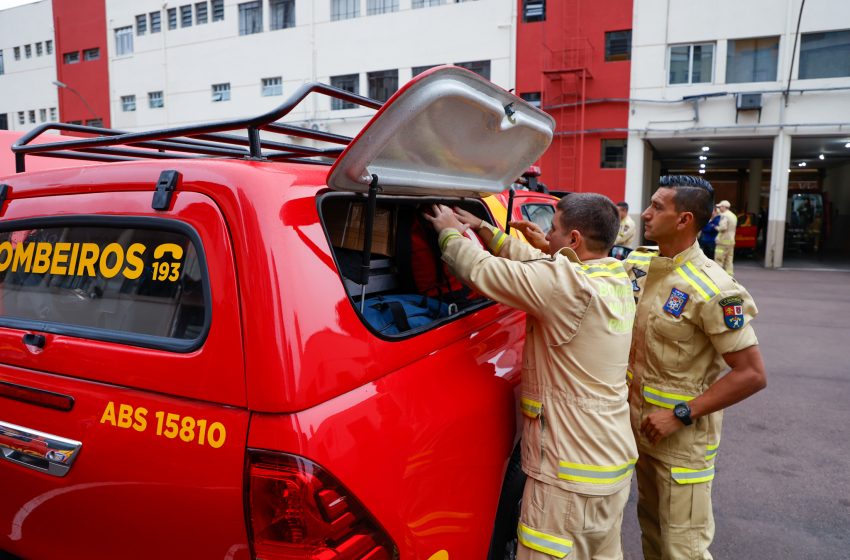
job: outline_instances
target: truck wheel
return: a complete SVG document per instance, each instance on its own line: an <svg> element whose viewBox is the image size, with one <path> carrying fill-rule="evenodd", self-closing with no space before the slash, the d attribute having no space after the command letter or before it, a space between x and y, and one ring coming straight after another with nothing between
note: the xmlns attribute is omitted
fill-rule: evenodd
<svg viewBox="0 0 850 560"><path fill-rule="evenodd" d="M500 496L498 509L496 517L488 556L488 560L515 560L517 551L517 531L522 497L526 476L521 469L520 442L515 449L512 455L507 469Z"/></svg>

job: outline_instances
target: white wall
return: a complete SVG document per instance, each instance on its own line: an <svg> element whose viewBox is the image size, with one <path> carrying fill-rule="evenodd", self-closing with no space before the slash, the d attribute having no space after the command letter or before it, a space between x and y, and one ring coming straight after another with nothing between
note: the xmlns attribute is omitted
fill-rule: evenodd
<svg viewBox="0 0 850 560"><path fill-rule="evenodd" d="M55 46L51 0L42 0L35 3L0 11L0 48L3 54L4 75L0 75L0 114L8 114L9 130L28 130L52 118L50 108L54 110L54 120L58 119L58 98L55 86L50 83L56 79ZM48 55L44 43L53 40L54 53ZM20 47L20 60L14 59L14 47ZM30 45L31 58L25 57L25 45ZM42 50L41 57L36 54L36 43L40 43ZM24 125L19 122L19 112L24 112ZM35 123L30 121L30 111L34 111ZM43 109L45 118L41 119Z"/></svg>
<svg viewBox="0 0 850 560"><path fill-rule="evenodd" d="M269 3L264 0L264 32L239 37L238 0L225 0L225 20L207 24L168 31L166 8L180 6L179 2L107 0L112 123L118 129L136 130L256 115L280 105L301 85L314 80L329 84L331 75L360 74L360 95L368 95L366 72L399 69L399 86L409 79L414 66L482 60L491 60L491 80L506 88L513 88L514 0L477 0L412 10L410 0L399 0L399 12L366 16L367 0L361 0L360 17L330 22L330 0L296 0L296 27L269 32ZM329 99L313 96L286 120L314 124L325 130L350 135L359 130L373 111L356 109L331 112ZM134 37L134 52L128 56L116 57L113 29L135 24L135 15L162 9L162 33ZM283 96L261 97L261 78L279 76L283 79ZM231 83L231 101L211 102L211 84ZM164 90L165 108L149 109L147 92ZM137 95L137 109L133 112L121 111L120 96Z"/></svg>

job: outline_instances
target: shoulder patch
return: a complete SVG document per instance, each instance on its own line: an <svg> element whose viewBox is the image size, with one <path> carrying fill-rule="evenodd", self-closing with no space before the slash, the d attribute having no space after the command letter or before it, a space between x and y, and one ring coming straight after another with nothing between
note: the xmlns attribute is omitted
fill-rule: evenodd
<svg viewBox="0 0 850 560"><path fill-rule="evenodd" d="M673 288L669 297L663 307L664 311L675 317L680 317L689 298L689 295L675 288Z"/></svg>
<svg viewBox="0 0 850 560"><path fill-rule="evenodd" d="M742 328L744 324L743 303L743 299L739 296L731 296L723 299L718 302L723 311L723 315L726 326L733 330Z"/></svg>

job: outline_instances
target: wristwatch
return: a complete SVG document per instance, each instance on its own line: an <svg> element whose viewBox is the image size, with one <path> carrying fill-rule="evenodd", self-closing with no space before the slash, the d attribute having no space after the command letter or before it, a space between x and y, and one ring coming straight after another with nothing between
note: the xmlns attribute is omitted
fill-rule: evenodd
<svg viewBox="0 0 850 560"><path fill-rule="evenodd" d="M680 402L674 406L673 412L676 417L685 425L690 425L694 422L691 417L691 410L688 404L683 402Z"/></svg>

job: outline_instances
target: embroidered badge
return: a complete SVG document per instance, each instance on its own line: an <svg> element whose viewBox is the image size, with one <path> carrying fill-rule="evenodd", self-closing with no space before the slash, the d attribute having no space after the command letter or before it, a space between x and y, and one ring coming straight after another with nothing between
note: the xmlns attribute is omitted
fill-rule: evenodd
<svg viewBox="0 0 850 560"><path fill-rule="evenodd" d="M675 317L680 317L689 298L689 295L675 288L673 288L669 297L664 305L663 310Z"/></svg>
<svg viewBox="0 0 850 560"><path fill-rule="evenodd" d="M719 301L719 305L723 308L724 323L731 329L739 329L744 326L743 299L738 296L730 296Z"/></svg>
<svg viewBox="0 0 850 560"><path fill-rule="evenodd" d="M644 276L646 276L647 273L643 270L635 267L632 270L636 279L638 279Z"/></svg>
<svg viewBox="0 0 850 560"><path fill-rule="evenodd" d="M633 291L636 291L634 292L640 291L640 287L638 286L637 279L633 279L632 281Z"/></svg>

